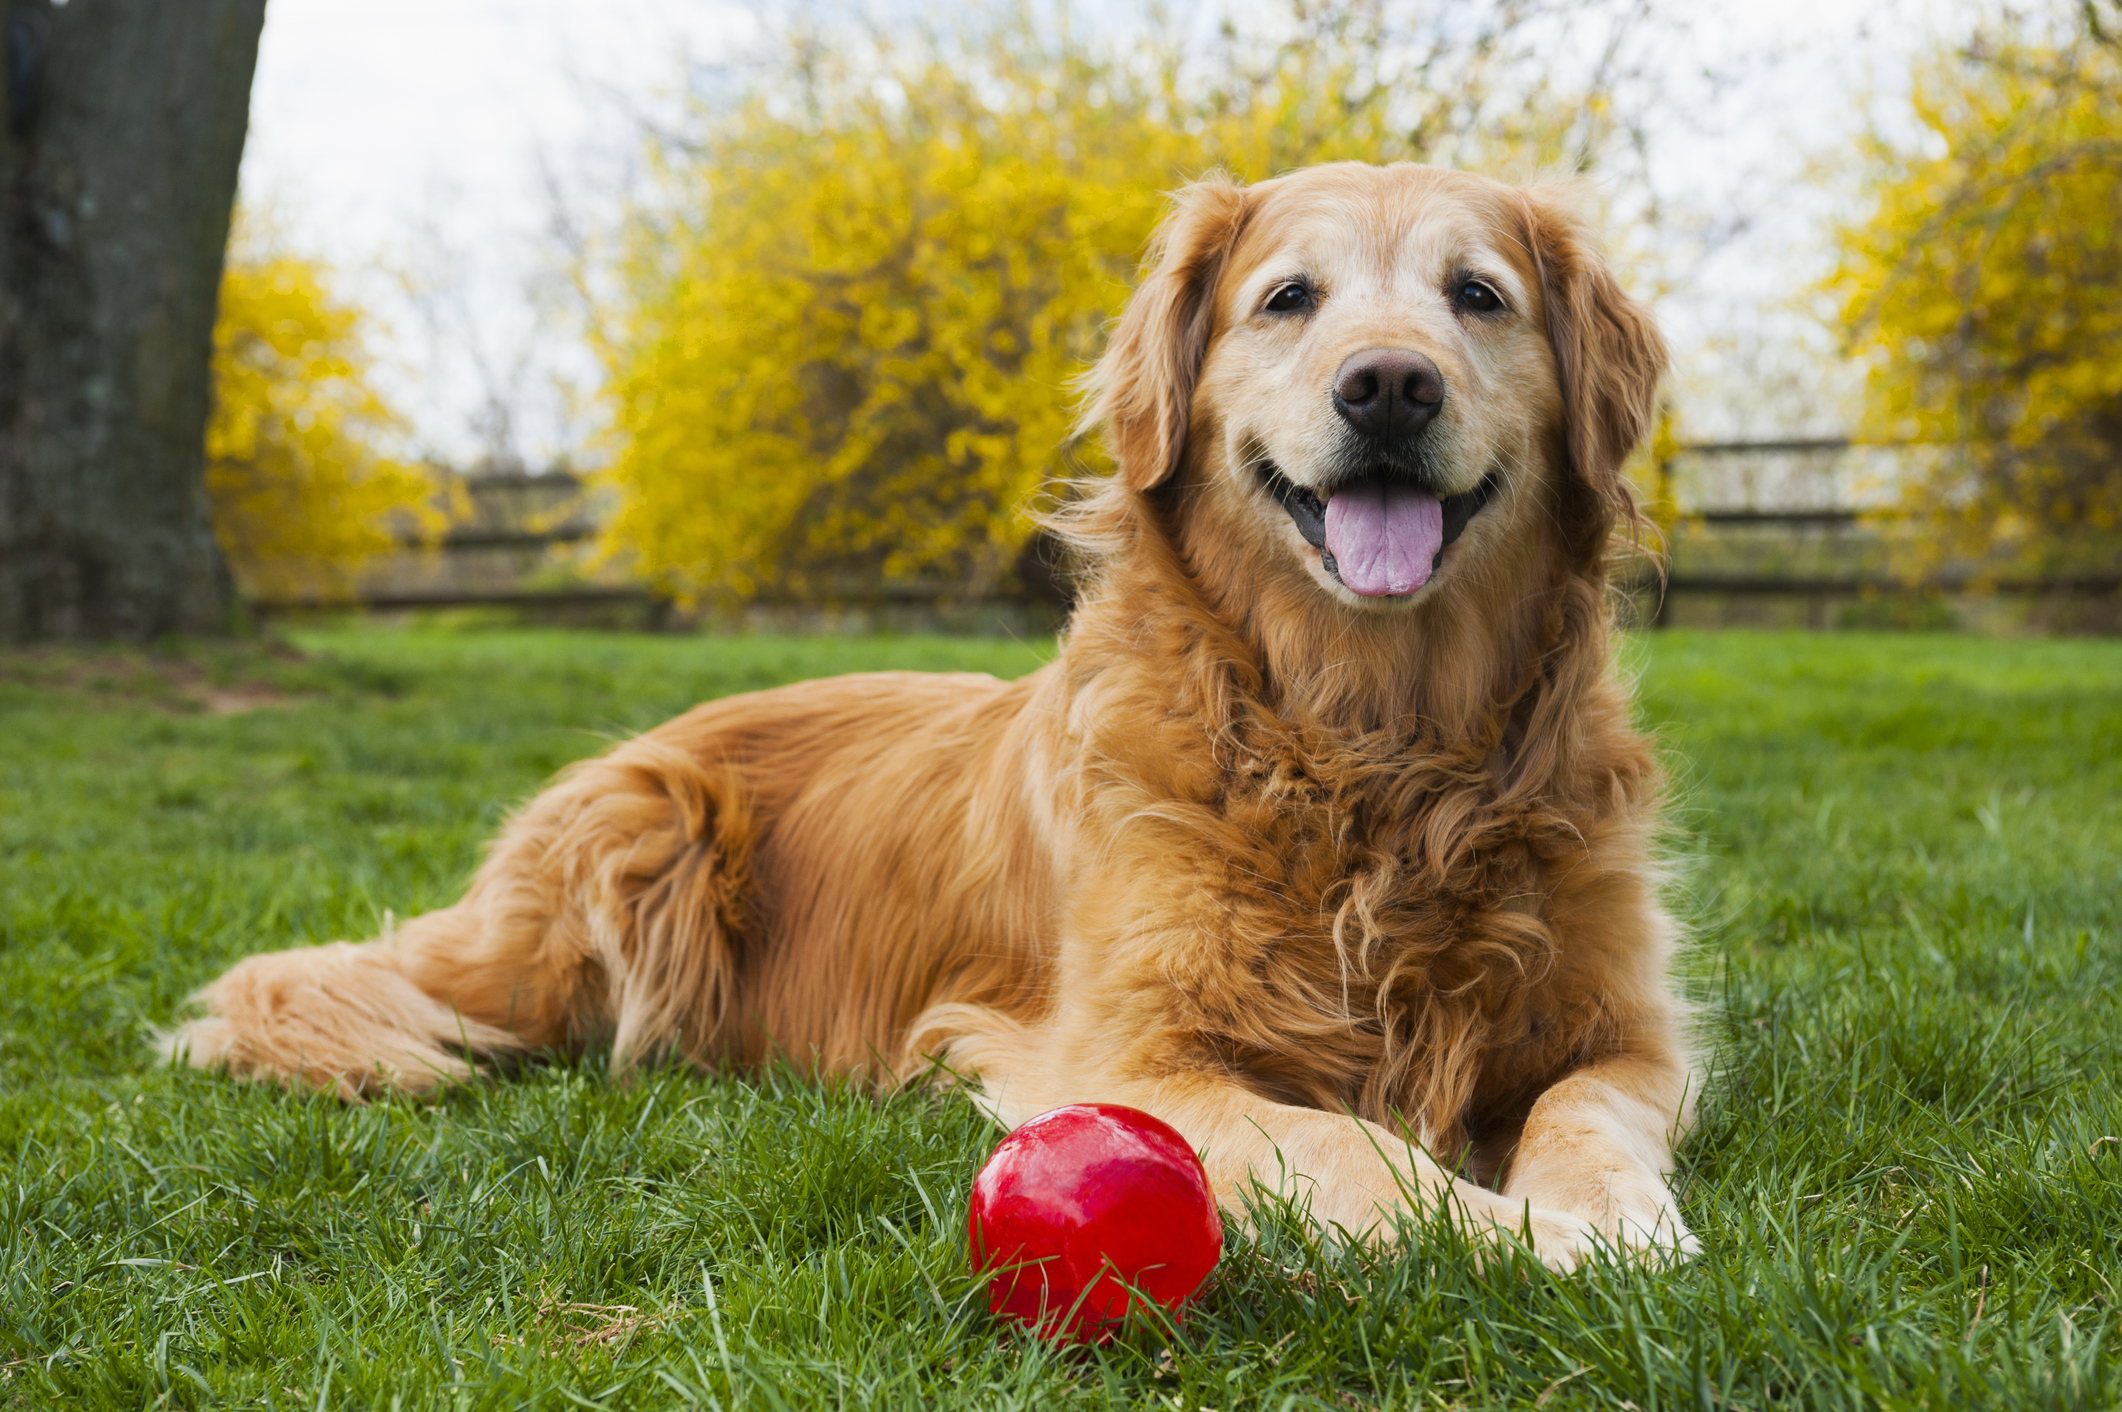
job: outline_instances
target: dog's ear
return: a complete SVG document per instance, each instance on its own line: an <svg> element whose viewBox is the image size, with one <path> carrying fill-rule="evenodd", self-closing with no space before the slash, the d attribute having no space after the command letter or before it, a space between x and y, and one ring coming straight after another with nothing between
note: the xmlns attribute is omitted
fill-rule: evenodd
<svg viewBox="0 0 2122 1412"><path fill-rule="evenodd" d="M1560 384L1571 483L1586 514L1578 517L1587 551L1598 552L1615 522L1630 523L1636 516L1634 500L1621 468L1654 425L1658 388L1668 364L1667 346L1648 310L1625 292L1609 268L1594 230L1581 211L1582 189L1565 184L1526 191L1529 242L1540 276L1547 328Z"/></svg>
<svg viewBox="0 0 2122 1412"><path fill-rule="evenodd" d="M1150 490L1176 472L1185 448L1192 398L1213 325L1215 286L1248 212L1245 187L1218 173L1184 187L1154 238L1145 266L1150 272L1133 293L1101 359L1083 381L1088 396L1078 431L1101 429L1121 482L1138 491Z"/></svg>

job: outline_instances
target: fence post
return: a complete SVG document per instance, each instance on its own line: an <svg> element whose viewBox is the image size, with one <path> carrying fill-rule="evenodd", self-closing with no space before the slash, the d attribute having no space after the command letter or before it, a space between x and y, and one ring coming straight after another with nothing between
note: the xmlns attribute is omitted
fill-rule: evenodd
<svg viewBox="0 0 2122 1412"><path fill-rule="evenodd" d="M1679 531L1679 519L1673 485L1675 445L1668 436L1661 436L1658 443L1655 470L1660 515L1665 521L1663 551L1668 568L1672 558L1673 542ZM1669 627L1668 611L1667 570L1662 569L1654 575L1655 604L1650 624L1654 631Z"/></svg>

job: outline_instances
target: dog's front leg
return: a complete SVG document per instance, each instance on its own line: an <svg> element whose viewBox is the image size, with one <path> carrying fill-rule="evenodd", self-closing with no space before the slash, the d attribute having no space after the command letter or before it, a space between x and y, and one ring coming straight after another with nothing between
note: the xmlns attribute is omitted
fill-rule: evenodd
<svg viewBox="0 0 2122 1412"><path fill-rule="evenodd" d="M992 1108L1010 1126L1061 1103L1099 1101L1138 1107L1172 1124L1201 1155L1220 1206L1241 1218L1255 1192L1288 1198L1320 1226L1372 1241L1392 1238L1396 1215L1431 1216L1442 1206L1476 1239L1527 1238L1539 1259L1557 1269L1571 1268L1596 1247L1596 1232L1589 1221L1457 1179L1401 1137L1377 1125L1342 1114L1268 1101L1226 1077L1197 1070L1119 1078L1126 1064L1089 1072L1029 1047L1008 1059L1002 1046L984 1047L978 1073Z"/></svg>
<svg viewBox="0 0 2122 1412"><path fill-rule="evenodd" d="M1578 1217L1459 1180L1398 1134L1353 1116L1266 1101L1231 1082L1215 1080L1172 1081L1144 1096L1146 1105L1171 1120L1201 1153L1220 1202L1235 1212L1255 1190L1291 1200L1320 1225L1372 1241L1390 1237L1398 1214L1431 1215L1442 1205L1470 1236L1485 1240L1507 1235L1529 1240L1535 1255L1555 1269L1574 1267L1593 1247L1590 1224Z"/></svg>
<svg viewBox="0 0 2122 1412"><path fill-rule="evenodd" d="M1544 1091L1533 1105L1500 1187L1504 1196L1581 1217L1622 1248L1685 1256L1700 1251L1666 1182L1674 1144L1686 1122L1689 1077L1685 1065L1669 1055L1623 1054L1585 1065Z"/></svg>

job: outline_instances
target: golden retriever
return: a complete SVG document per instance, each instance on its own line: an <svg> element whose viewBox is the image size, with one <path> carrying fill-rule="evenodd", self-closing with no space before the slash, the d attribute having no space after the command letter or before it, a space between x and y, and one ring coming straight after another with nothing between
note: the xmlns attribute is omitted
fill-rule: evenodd
<svg viewBox="0 0 2122 1412"><path fill-rule="evenodd" d="M358 1094L466 1078L479 1055L609 1042L615 1066L665 1050L717 1068L786 1058L815 1070L895 1082L943 1056L1006 1125L1068 1101L1114 1100L1164 1117L1197 1147L1228 1210L1263 1186L1353 1236L1388 1237L1396 1212L1443 1206L1472 1234L1526 1233L1540 1258L1566 1268L1602 1242L1672 1254L1694 1248L1663 1174L1689 1117L1691 1062L1651 850L1660 774L1612 666L1606 596L1609 536L1635 519L1621 464L1647 431L1666 352L1650 317L1617 285L1567 187L1520 188L1437 168L1343 163L1246 186L1212 177L1183 191L1089 385L1086 425L1101 430L1117 471L1062 516L1091 567L1057 660L1025 679L889 673L816 681L706 704L567 773L513 817L461 900L376 940L257 955L218 979L170 1046L194 1064Z"/></svg>

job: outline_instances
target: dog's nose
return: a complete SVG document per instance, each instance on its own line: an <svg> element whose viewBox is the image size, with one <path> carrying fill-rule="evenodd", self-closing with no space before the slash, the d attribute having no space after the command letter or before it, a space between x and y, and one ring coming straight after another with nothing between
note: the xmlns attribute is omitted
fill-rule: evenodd
<svg viewBox="0 0 2122 1412"><path fill-rule="evenodd" d="M1432 360L1421 353L1403 349L1369 349L1350 356L1337 371L1334 387L1334 406L1341 416L1356 430L1373 441L1388 444L1416 433L1432 419L1446 394L1442 375Z"/></svg>

